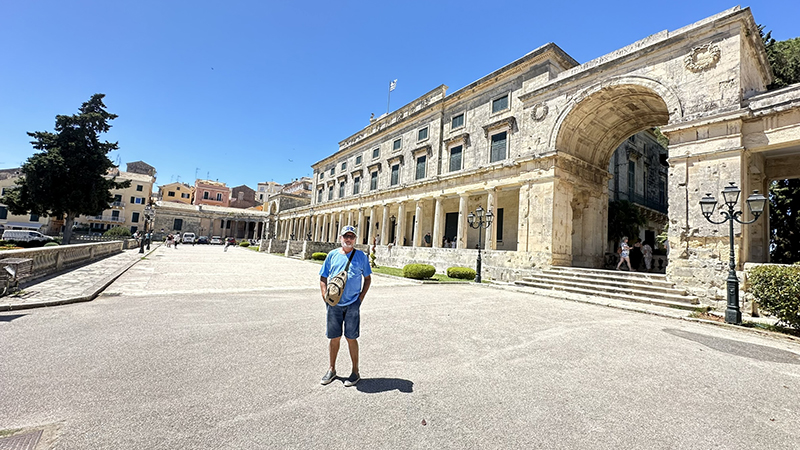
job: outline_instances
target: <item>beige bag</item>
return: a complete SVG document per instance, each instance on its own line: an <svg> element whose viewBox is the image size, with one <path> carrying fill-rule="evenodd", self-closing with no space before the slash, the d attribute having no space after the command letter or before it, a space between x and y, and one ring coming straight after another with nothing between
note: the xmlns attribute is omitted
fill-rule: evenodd
<svg viewBox="0 0 800 450"><path fill-rule="evenodd" d="M353 249L347 263L345 269L341 272L328 279L325 300L325 302L331 306L336 306L339 302L344 291L347 280L347 276L350 264L357 250Z"/></svg>

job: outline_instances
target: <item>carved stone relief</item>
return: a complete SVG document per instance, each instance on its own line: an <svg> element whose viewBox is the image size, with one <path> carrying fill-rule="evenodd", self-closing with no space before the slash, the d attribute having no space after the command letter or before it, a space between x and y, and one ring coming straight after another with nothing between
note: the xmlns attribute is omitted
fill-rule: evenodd
<svg viewBox="0 0 800 450"><path fill-rule="evenodd" d="M720 60L721 52L720 47L712 43L708 43L703 45L693 48L689 54L684 57L684 64L687 69L692 72L699 72L711 68Z"/></svg>

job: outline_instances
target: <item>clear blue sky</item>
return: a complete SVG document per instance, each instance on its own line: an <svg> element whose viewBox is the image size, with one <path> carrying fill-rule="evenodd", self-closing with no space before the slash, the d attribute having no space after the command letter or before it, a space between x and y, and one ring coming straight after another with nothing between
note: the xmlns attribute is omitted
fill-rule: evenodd
<svg viewBox="0 0 800 450"><path fill-rule="evenodd" d="M179 179L192 184L196 176L217 179L233 186L273 180L280 183L311 174L311 164L337 151L339 142L367 125L370 113L385 113L389 80L398 79L397 89L392 93L392 111L443 83L452 92L552 41L582 64L661 30L674 30L732 7L737 3L714 0L656 2L516 1L294 1L46 0L5 0L0 5L0 168L17 167L33 154L26 131L52 131L56 114L71 114L94 93L105 93L108 110L119 115L106 139L119 142L121 148L108 156L123 163L142 160L157 168L159 185ZM800 1L750 1L753 17L779 40L800 36Z"/></svg>

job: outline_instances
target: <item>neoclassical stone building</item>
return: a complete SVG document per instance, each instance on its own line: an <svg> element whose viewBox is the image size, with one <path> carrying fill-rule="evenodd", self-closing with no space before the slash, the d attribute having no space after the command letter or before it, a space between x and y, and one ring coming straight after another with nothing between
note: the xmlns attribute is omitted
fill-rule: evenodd
<svg viewBox="0 0 800 450"><path fill-rule="evenodd" d="M548 44L454 92L441 85L394 112L376 120L339 143L339 151L315 163L312 205L279 211L277 230L298 229L318 241L333 241L341 223L355 224L368 243L376 242L377 259L394 266L409 262L431 262L440 270L455 264L474 265L476 244L485 245L484 270L486 275L507 280L553 265L601 268L607 247L610 165L613 152L631 135L658 126L669 139L668 202L670 255L667 273L670 279L704 298L723 297L728 241L727 227L709 224L700 213L698 202L706 192L717 195L732 180L746 193L754 189L765 192L771 179L800 177L800 85L766 92L773 76L751 10L736 7L675 31L664 31L581 65L554 44ZM768 260L768 218L746 228L736 227L737 264ZM470 228L466 216L479 206L494 213L494 224L484 231ZM447 240L454 240L456 248L442 248ZM430 247L423 237L431 233Z"/></svg>

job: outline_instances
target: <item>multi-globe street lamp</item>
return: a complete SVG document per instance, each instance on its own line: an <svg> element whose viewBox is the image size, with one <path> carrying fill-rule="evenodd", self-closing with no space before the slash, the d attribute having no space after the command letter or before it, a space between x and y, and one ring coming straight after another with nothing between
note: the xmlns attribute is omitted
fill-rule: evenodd
<svg viewBox="0 0 800 450"><path fill-rule="evenodd" d="M471 228L479 230L477 250L478 248L475 283L481 283L481 234L480 230L487 229L491 225L493 218L493 214L490 210L484 214L484 211L480 205L475 209L475 213L470 212L467 217L468 223Z"/></svg>
<svg viewBox="0 0 800 450"><path fill-rule="evenodd" d="M144 228L142 238L140 241L140 246L139 253L144 253L146 244L148 251L150 248L150 239L148 235L148 224L155 215L155 211L151 205L146 205L143 212L144 218Z"/></svg>
<svg viewBox="0 0 800 450"><path fill-rule="evenodd" d="M752 221L741 221L742 211L734 211L741 191L734 182L730 182L730 186L724 187L722 194L727 211L720 208L719 213L725 218L719 222L710 220L718 201L709 193L699 201L703 216L711 223L719 225L730 221L729 232L730 251L729 260L729 271L727 281L727 308L725 314L725 322L731 324L741 324L742 318L739 306L739 281L736 275L735 268L734 237L734 221L744 225L754 223L763 213L767 199L756 190L746 200L748 208L754 217Z"/></svg>

